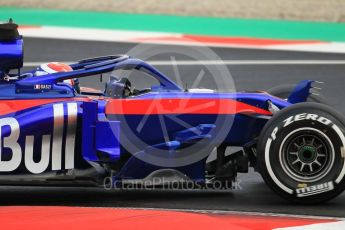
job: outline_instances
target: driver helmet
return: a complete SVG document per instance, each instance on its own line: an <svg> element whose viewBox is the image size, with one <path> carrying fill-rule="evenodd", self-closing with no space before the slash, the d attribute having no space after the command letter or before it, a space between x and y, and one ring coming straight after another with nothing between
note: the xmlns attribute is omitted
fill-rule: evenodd
<svg viewBox="0 0 345 230"><path fill-rule="evenodd" d="M46 63L42 64L35 70L34 75L35 76L40 76L55 73L62 72L66 72L73 71L73 69L68 65L64 63L58 62L49 62L51 63ZM67 79L69 80L64 80L63 82L73 86L74 84L74 80L72 79Z"/></svg>

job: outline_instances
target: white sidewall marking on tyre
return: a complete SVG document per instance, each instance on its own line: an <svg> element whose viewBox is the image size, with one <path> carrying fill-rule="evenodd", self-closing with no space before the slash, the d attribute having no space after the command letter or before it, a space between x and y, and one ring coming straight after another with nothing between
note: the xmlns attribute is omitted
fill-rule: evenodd
<svg viewBox="0 0 345 230"><path fill-rule="evenodd" d="M274 173L270 163L269 155L270 156L269 152L272 141L272 139L270 138L268 138L265 148L265 161L268 172L273 181L278 185L281 189L290 194L293 194L293 190L287 187L280 182Z"/></svg>
<svg viewBox="0 0 345 230"><path fill-rule="evenodd" d="M342 142L343 146L344 148L345 146L345 139L344 135L340 129L337 125L333 124L332 127L336 132L340 138ZM335 183L339 184L345 175L345 160L343 166L343 167L341 172L335 181Z"/></svg>
<svg viewBox="0 0 345 230"><path fill-rule="evenodd" d="M282 154L282 148L287 139L292 135L297 132L303 130L307 130L314 131L318 133L324 137L328 142L331 146L332 154L333 152L332 160L330 164L330 166L327 171L321 178L315 178L314 180L306 181L300 181L296 179L297 178L299 178L296 175L293 175L297 177L295 178L291 178L300 182L310 182L308 183L314 182L321 179L328 174L332 167L334 163L335 156L335 152L333 144L329 138L325 134L318 130L313 128L300 128L296 130L295 130L287 135L282 142L280 146L279 153L279 160L282 167L282 168L286 174L295 174L292 172L283 166L282 159L281 160ZM302 180L301 179L301 178L298 179Z"/></svg>

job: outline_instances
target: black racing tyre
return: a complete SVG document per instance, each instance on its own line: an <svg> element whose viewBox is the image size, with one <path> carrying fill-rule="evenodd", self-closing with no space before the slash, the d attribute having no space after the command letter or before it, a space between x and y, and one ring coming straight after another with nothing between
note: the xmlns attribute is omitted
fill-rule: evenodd
<svg viewBox="0 0 345 230"><path fill-rule="evenodd" d="M296 85L290 84L287 84L283 85L277 86L267 90L267 94L268 92L269 94L283 99L287 99L291 92L292 92ZM323 104L329 104L326 99L326 98L321 95L310 94L310 95L308 98L308 102L315 102Z"/></svg>
<svg viewBox="0 0 345 230"><path fill-rule="evenodd" d="M344 134L345 126L345 120L342 115L337 112L332 108L326 105L310 102L305 102L290 106L276 113L265 126L262 131L259 138L257 159L258 163L259 171L268 186L275 192L282 197L295 203L310 204L320 203L328 200L340 194L345 188L345 138Z"/></svg>

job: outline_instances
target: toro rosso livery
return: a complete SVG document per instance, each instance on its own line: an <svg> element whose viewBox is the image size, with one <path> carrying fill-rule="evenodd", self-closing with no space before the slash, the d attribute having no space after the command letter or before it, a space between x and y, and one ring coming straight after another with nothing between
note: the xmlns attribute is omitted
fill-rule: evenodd
<svg viewBox="0 0 345 230"><path fill-rule="evenodd" d="M192 183L205 187L217 183L223 186L236 180L237 173L246 173L251 166L260 173L270 188L281 196L293 202L314 203L328 200L343 192L345 173L345 153L344 118L331 108L321 103L311 102L310 91L313 81L302 81L286 96L273 95L265 92L250 92L222 93L209 90L183 89L159 71L144 61L123 55L106 56L82 60L73 64L49 63L27 72L19 71L23 65L22 38L17 31L17 26L10 22L0 26L0 184L25 185L33 184L46 185L68 185L123 186L135 183L140 185L163 186L170 183ZM122 77L114 72L119 70L143 73L156 83L147 88L137 90L131 83L130 77ZM103 91L80 87L79 79L90 76L97 78L108 73L110 77ZM231 152L232 147L241 147L241 151ZM217 153L213 160L209 158L214 149Z"/></svg>

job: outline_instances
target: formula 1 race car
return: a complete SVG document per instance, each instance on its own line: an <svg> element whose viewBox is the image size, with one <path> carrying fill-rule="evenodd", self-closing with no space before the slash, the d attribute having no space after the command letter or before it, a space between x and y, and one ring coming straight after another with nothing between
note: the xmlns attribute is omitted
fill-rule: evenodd
<svg viewBox="0 0 345 230"><path fill-rule="evenodd" d="M345 119L332 108L321 103L308 102L313 81L305 80L298 84L287 97L280 98L263 91L227 93L198 89L183 89L158 70L144 61L124 55L105 56L82 60L73 64L49 63L23 73L23 41L17 30L17 24L7 23L0 26L0 185L89 185L114 187L135 185L157 187L163 187L172 183L181 185L190 183L198 186L210 188L217 183L222 187L235 181L238 173L247 173L250 166L258 171L271 189L284 198L297 203L314 203L326 201L340 194L345 189ZM139 71L155 82L149 88L135 89L129 78L114 75L114 70ZM97 76L111 74L103 91L85 89L79 86L78 81L87 76ZM241 147L239 151L229 153L229 147ZM217 155L212 159L208 158L215 149Z"/></svg>

